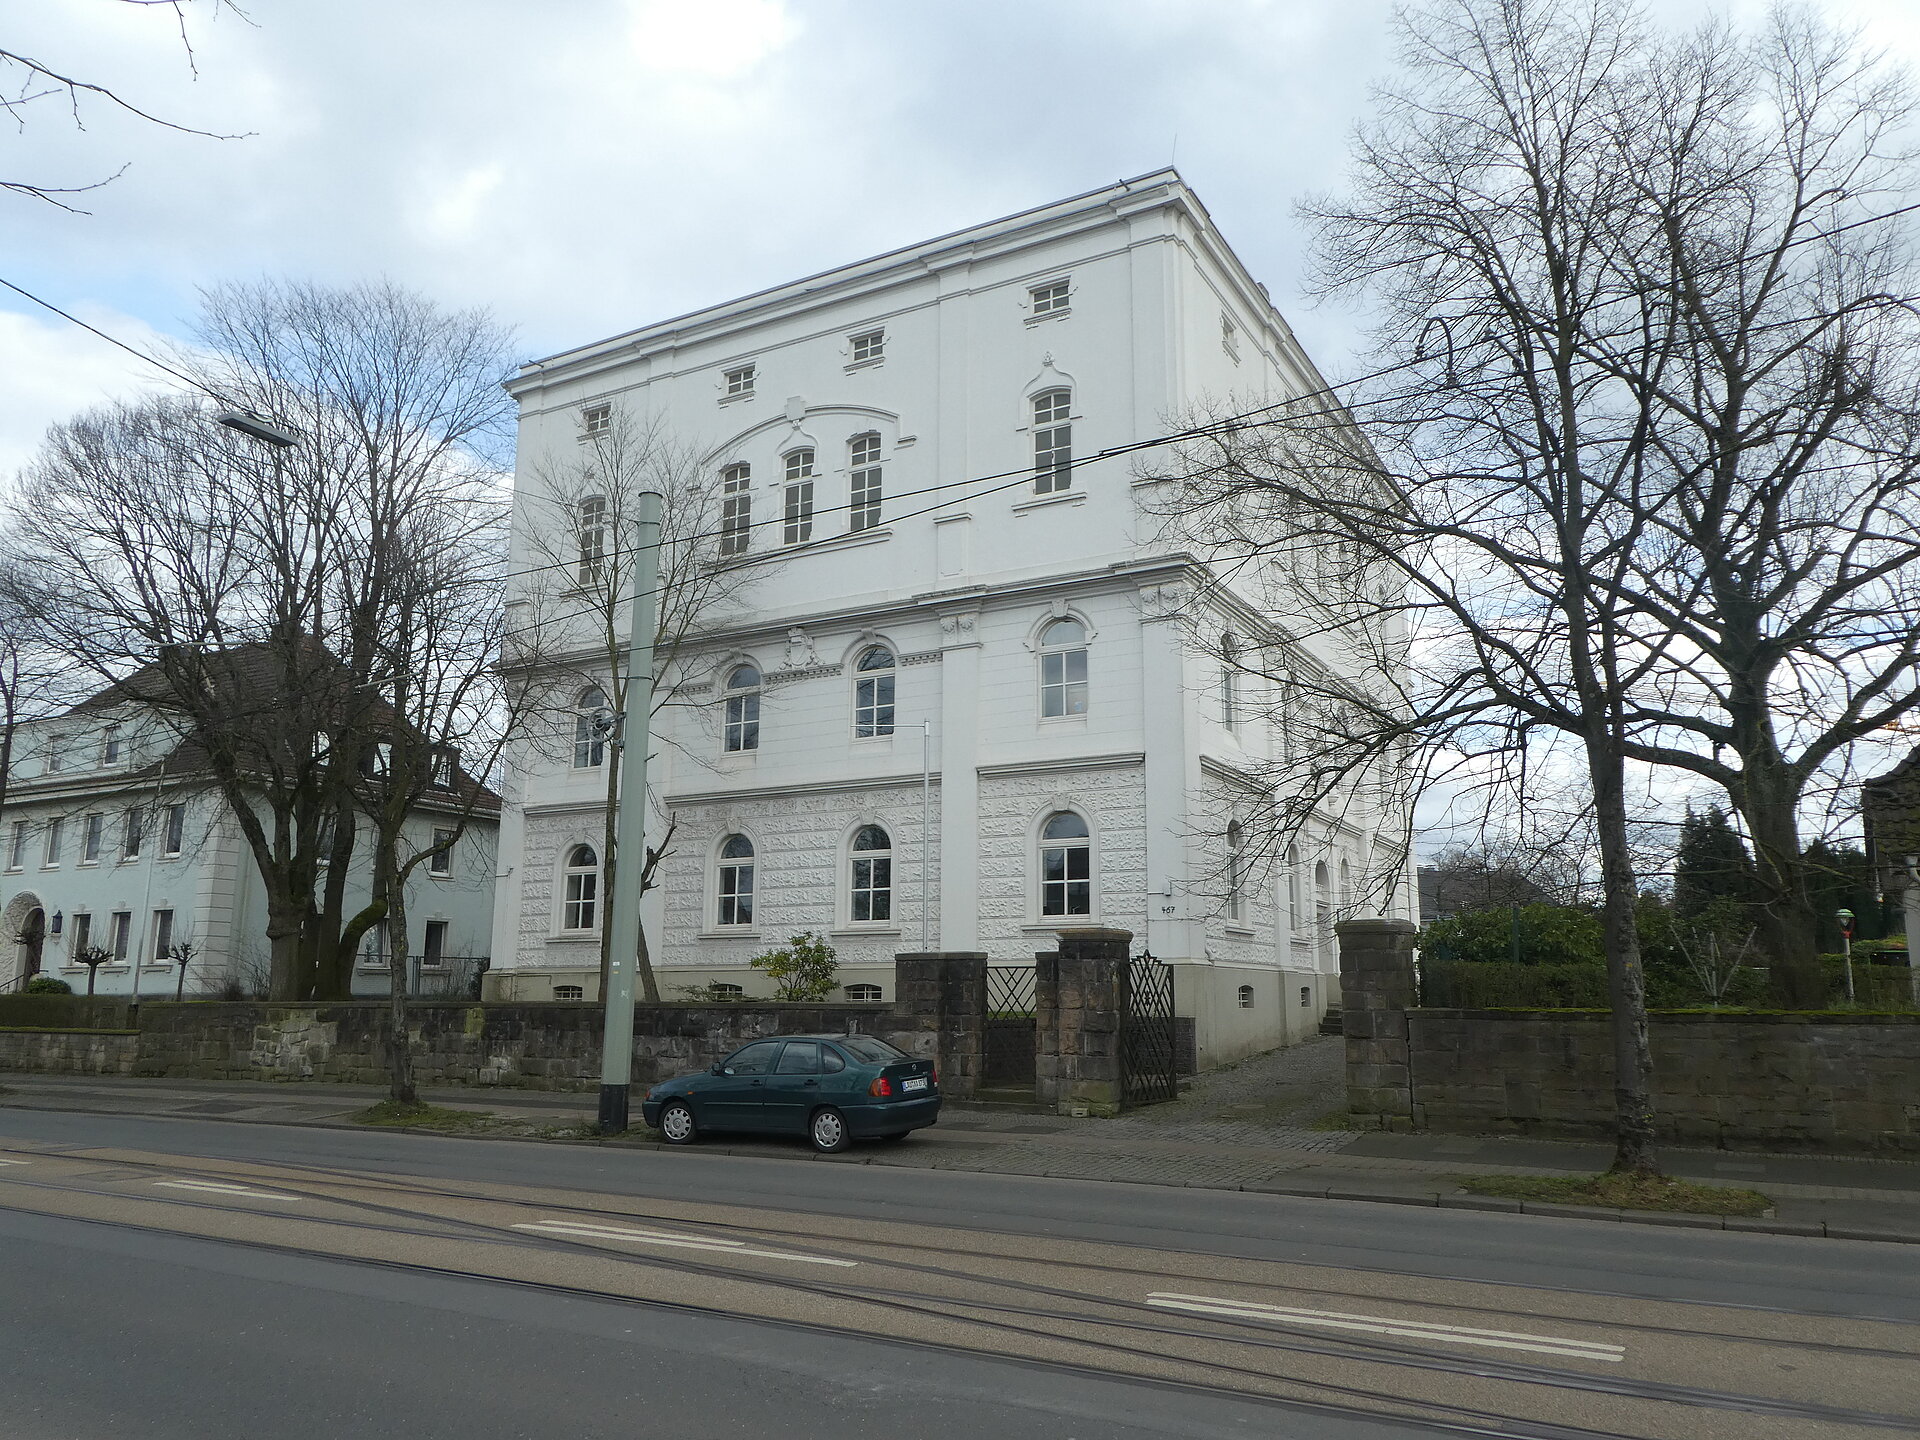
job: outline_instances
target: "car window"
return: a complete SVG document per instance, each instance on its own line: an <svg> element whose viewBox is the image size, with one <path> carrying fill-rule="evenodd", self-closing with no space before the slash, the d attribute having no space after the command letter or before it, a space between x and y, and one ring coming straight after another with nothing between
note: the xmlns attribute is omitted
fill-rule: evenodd
<svg viewBox="0 0 1920 1440"><path fill-rule="evenodd" d="M821 1072L820 1046L816 1041L788 1041L778 1064L778 1074L817 1074Z"/></svg>
<svg viewBox="0 0 1920 1440"><path fill-rule="evenodd" d="M909 1058L901 1051L883 1041L867 1036L848 1036L838 1040L841 1045L858 1060L868 1063L878 1063L885 1064Z"/></svg>
<svg viewBox="0 0 1920 1440"><path fill-rule="evenodd" d="M724 1066L737 1074L765 1074L771 1072L781 1041L763 1041L751 1044L736 1052L724 1062Z"/></svg>
<svg viewBox="0 0 1920 1440"><path fill-rule="evenodd" d="M822 1046L823 1069L827 1073L836 1073L844 1071L847 1062L843 1056L831 1046Z"/></svg>

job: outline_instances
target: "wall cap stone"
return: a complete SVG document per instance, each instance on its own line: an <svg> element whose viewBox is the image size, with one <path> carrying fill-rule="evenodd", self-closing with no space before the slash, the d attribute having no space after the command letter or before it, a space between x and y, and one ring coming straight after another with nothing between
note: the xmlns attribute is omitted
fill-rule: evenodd
<svg viewBox="0 0 1920 1440"><path fill-rule="evenodd" d="M1410 921L1380 917L1357 917L1348 920L1337 922L1334 927L1337 936L1343 939L1350 934L1355 936L1376 935L1412 936L1417 935L1419 927Z"/></svg>

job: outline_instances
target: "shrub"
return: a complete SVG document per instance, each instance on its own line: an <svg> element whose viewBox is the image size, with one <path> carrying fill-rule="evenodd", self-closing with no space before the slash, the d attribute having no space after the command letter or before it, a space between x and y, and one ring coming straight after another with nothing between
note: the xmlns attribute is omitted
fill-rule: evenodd
<svg viewBox="0 0 1920 1440"><path fill-rule="evenodd" d="M70 984L56 977L45 975L35 975L25 984L24 993L31 994L48 994L69 995L73 993Z"/></svg>
<svg viewBox="0 0 1920 1440"><path fill-rule="evenodd" d="M1432 922L1420 933L1421 951L1437 960L1513 964L1513 931L1517 921L1520 966L1604 963L1601 917L1591 909L1546 904L1517 906L1517 914L1506 907L1462 913Z"/></svg>
<svg viewBox="0 0 1920 1440"><path fill-rule="evenodd" d="M776 983L776 998L784 1001L823 1001L837 985L836 953L831 944L808 930L790 937L788 944L752 958L752 967L765 973Z"/></svg>

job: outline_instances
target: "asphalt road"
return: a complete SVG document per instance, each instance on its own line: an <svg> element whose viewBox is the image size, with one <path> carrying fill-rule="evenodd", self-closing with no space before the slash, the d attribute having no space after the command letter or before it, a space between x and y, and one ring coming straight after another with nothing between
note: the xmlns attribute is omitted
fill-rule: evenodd
<svg viewBox="0 0 1920 1440"><path fill-rule="evenodd" d="M0 1435L10 1440L219 1437L869 1436L1509 1436L1810 1437L1920 1433L1920 1248L1118 1185L777 1160L0 1110Z"/></svg>

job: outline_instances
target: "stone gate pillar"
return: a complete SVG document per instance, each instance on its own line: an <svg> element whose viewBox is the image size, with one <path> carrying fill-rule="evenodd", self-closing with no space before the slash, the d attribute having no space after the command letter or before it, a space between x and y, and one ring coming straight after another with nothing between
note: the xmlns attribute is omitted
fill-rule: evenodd
<svg viewBox="0 0 1920 1440"><path fill-rule="evenodd" d="M1417 982L1414 960L1416 926L1405 920L1365 918L1337 923L1349 1112L1371 1116L1383 1127L1406 1129L1415 1122L1406 1012L1417 1005Z"/></svg>
<svg viewBox="0 0 1920 1440"><path fill-rule="evenodd" d="M1036 955L1036 1098L1041 1105L1069 1115L1083 1109L1092 1115L1117 1116L1122 1102L1121 1036L1124 980L1132 934L1124 930L1090 928L1060 931L1058 952Z"/></svg>
<svg viewBox="0 0 1920 1440"><path fill-rule="evenodd" d="M987 956L985 952L910 952L895 955L895 1019L901 1029L920 1037L923 1046L930 1046L938 1068L942 1093L957 1098L971 1098L981 1085L984 1072L984 1037L986 1013Z"/></svg>

